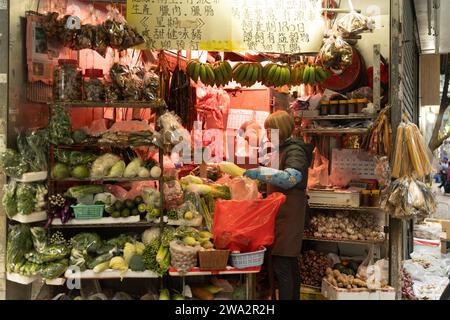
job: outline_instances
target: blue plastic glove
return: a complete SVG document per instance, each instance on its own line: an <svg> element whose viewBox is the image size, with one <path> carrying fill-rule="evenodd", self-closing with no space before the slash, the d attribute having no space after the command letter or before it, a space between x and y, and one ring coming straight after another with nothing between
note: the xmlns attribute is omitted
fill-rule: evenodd
<svg viewBox="0 0 450 320"><path fill-rule="evenodd" d="M269 183L285 190L291 189L301 182L302 178L302 174L298 170L291 168L285 169L284 171L275 169L262 167L262 168L251 169L246 171L244 174L244 176L257 180L264 182Z"/></svg>

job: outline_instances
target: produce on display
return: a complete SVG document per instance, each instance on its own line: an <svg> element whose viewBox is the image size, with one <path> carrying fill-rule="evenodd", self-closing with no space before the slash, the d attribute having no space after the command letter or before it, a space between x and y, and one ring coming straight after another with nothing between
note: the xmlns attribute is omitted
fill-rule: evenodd
<svg viewBox="0 0 450 320"><path fill-rule="evenodd" d="M47 171L48 140L48 133L47 129L40 129L26 134L23 133L18 135L17 141L18 149L22 159L20 160L26 162L31 172Z"/></svg>
<svg viewBox="0 0 450 320"><path fill-rule="evenodd" d="M273 73L278 77L269 78L264 78L263 69L262 65L259 63L243 63L239 62L234 66L232 70L232 74L233 80L240 84L244 86L249 87L253 86L257 82L262 82L266 79L266 81L273 80L272 85L282 86L287 83L290 77L290 73L288 65L282 66L277 66L273 68L277 71Z"/></svg>
<svg viewBox="0 0 450 320"><path fill-rule="evenodd" d="M176 241L171 241L170 245L171 265L175 268L182 274L187 272L191 269L197 266L197 255L198 251L201 247L199 246L193 247L184 243L184 242L178 240Z"/></svg>
<svg viewBox="0 0 450 320"><path fill-rule="evenodd" d="M322 278L325 278L327 268L331 267L332 265L326 254L312 250L308 250L301 255L299 260L300 276L302 283L303 284L316 287L321 287Z"/></svg>
<svg viewBox="0 0 450 320"><path fill-rule="evenodd" d="M52 144L56 145L60 144L67 145L72 145L74 142L72 138L72 127L69 115L63 106L55 105L51 110L51 115L48 127L49 135L49 139Z"/></svg>
<svg viewBox="0 0 450 320"><path fill-rule="evenodd" d="M0 169L8 176L14 178L21 178L23 174L29 171L29 167L27 163L22 158L18 152L12 149L7 148L5 151L0 153Z"/></svg>
<svg viewBox="0 0 450 320"><path fill-rule="evenodd" d="M68 199L59 194L55 195L51 195L48 200L49 206L47 213L47 220L46 227L50 226L55 218L59 218L63 224L67 223L73 216L71 207L74 203L74 200Z"/></svg>
<svg viewBox="0 0 450 320"><path fill-rule="evenodd" d="M347 275L342 273L338 270L337 269L327 268L326 271L326 280L335 287L343 288L348 289L367 288L367 285L365 281L358 278L352 275Z"/></svg>
<svg viewBox="0 0 450 320"><path fill-rule="evenodd" d="M422 178L431 173L432 169L427 151L427 147L425 146L423 137L419 129L415 124L409 122L407 123L402 123L398 126L396 139L394 156L392 168L392 177L397 178L403 177L408 175L410 176L414 174L418 179Z"/></svg>
<svg viewBox="0 0 450 320"><path fill-rule="evenodd" d="M410 176L405 176L392 182L387 189L385 189L382 195L382 205L385 211L393 217L401 219L417 218L419 223L435 212L437 208L437 204L430 188L428 187L422 182Z"/></svg>
<svg viewBox="0 0 450 320"><path fill-rule="evenodd" d="M401 271L402 283L402 298L406 300L417 300L417 298L414 293L413 286L413 281L410 275L403 267Z"/></svg>
<svg viewBox="0 0 450 320"><path fill-rule="evenodd" d="M298 62L292 67L291 72L290 85L297 86L301 84L308 84L313 86L319 84L329 78L331 74L321 66L308 63L308 64L302 62Z"/></svg>
<svg viewBox="0 0 450 320"><path fill-rule="evenodd" d="M86 165L91 163L95 161L97 157L97 155L95 154L90 152L76 151L61 149L55 149L54 151L55 159L60 163L61 163L72 166L82 165Z"/></svg>
<svg viewBox="0 0 450 320"><path fill-rule="evenodd" d="M305 235L319 239L323 238L327 239L342 240L378 241L384 240L384 235L383 230L378 220L376 215L370 214L363 215L356 213L342 211L344 212L330 213L318 213L311 217L310 225L305 232Z"/></svg>
<svg viewBox="0 0 450 320"><path fill-rule="evenodd" d="M13 181L5 186L5 192L2 199L2 204L4 207L7 215L11 218L17 214L29 215L34 212L39 212L44 210L47 204L46 197L48 192L47 188L44 184L34 183L36 184L17 183Z"/></svg>
<svg viewBox="0 0 450 320"><path fill-rule="evenodd" d="M355 35L361 33L365 31L373 31L374 27L374 21L370 18L359 13L354 10L351 4L351 12L341 17L337 22L337 28L338 32L344 35Z"/></svg>
<svg viewBox="0 0 450 320"><path fill-rule="evenodd" d="M6 184L4 187L4 193L2 199L2 205L5 211L6 215L10 218L14 217L17 213L17 209L16 190L16 183L12 182L13 183Z"/></svg>

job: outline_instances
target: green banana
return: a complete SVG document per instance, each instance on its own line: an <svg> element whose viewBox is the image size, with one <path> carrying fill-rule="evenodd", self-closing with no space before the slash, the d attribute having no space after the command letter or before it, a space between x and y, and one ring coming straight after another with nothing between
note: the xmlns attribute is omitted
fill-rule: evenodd
<svg viewBox="0 0 450 320"><path fill-rule="evenodd" d="M219 86L223 85L224 81L224 78L221 71L220 66L221 65L216 64L214 67L214 73L216 81L215 81L217 86Z"/></svg>
<svg viewBox="0 0 450 320"><path fill-rule="evenodd" d="M310 68L310 73L309 84L313 86L314 85L316 80L315 72L315 68L316 67L312 66Z"/></svg>
<svg viewBox="0 0 450 320"><path fill-rule="evenodd" d="M317 72L320 76L321 77L321 81L326 81L324 80L328 79L328 76L324 69L321 67L316 68L318 69Z"/></svg>
<svg viewBox="0 0 450 320"><path fill-rule="evenodd" d="M202 83L206 85L207 83L207 78L205 66L203 64L199 64L199 76Z"/></svg>
<svg viewBox="0 0 450 320"><path fill-rule="evenodd" d="M310 66L308 65L306 66L305 67L305 68L303 76L303 83L306 84L309 82L310 74Z"/></svg>
<svg viewBox="0 0 450 320"><path fill-rule="evenodd" d="M281 66L277 66L277 68L275 74L273 78L273 82L275 87L279 87L281 82L282 76L282 68Z"/></svg>
<svg viewBox="0 0 450 320"><path fill-rule="evenodd" d="M290 77L289 82L291 85L297 85L297 80L296 82L298 75L298 73L299 69L294 66L294 68L292 69Z"/></svg>
<svg viewBox="0 0 450 320"><path fill-rule="evenodd" d="M215 75L211 66L212 65L206 64L205 67L207 74L208 74L209 82L210 85L213 86L216 80Z"/></svg>
<svg viewBox="0 0 450 320"><path fill-rule="evenodd" d="M286 65L285 67L284 74L285 72L284 81L284 85L290 84L289 83L289 82L291 75L291 71L289 67L289 66Z"/></svg>
<svg viewBox="0 0 450 320"><path fill-rule="evenodd" d="M236 76L234 76L235 80L238 82L244 81L243 80L243 76L246 74L247 70L247 66L245 64L241 64L236 70Z"/></svg>
<svg viewBox="0 0 450 320"><path fill-rule="evenodd" d="M194 63L193 68L193 73L192 78L195 83L197 83L199 78L200 72L200 64L198 63Z"/></svg>
<svg viewBox="0 0 450 320"><path fill-rule="evenodd" d="M273 85L274 83L274 77L278 68L279 67L275 64L273 64L271 68L269 70L267 76L267 84L269 85Z"/></svg>
<svg viewBox="0 0 450 320"><path fill-rule="evenodd" d="M227 61L223 61L223 63L221 64L223 64L229 78L231 78L232 73L232 69L230 63Z"/></svg>

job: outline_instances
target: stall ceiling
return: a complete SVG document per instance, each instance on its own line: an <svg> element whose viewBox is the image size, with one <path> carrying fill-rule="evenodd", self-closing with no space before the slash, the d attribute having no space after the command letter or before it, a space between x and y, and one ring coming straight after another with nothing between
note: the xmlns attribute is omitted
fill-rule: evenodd
<svg viewBox="0 0 450 320"><path fill-rule="evenodd" d="M414 0L415 7L418 24L418 30L419 34L422 53L435 53L435 38L432 30L432 35L428 35L428 21L427 0ZM450 10L450 1L446 0L440 0L440 28L439 32L440 44L439 53L450 53L450 24L447 15ZM435 24L434 19L434 12L432 12L431 23L434 28ZM433 2L431 0L431 5Z"/></svg>

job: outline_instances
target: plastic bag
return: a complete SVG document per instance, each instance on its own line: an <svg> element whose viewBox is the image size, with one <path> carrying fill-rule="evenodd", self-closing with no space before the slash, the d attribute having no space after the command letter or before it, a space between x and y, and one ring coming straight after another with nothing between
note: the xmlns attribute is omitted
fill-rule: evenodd
<svg viewBox="0 0 450 320"><path fill-rule="evenodd" d="M368 289L375 290L380 289L388 284L389 276L389 264L386 259L382 259L367 267L367 273L366 271L367 279L366 281Z"/></svg>
<svg viewBox="0 0 450 320"><path fill-rule="evenodd" d="M416 238L415 237L413 242L414 248L414 253L432 256L439 257L441 256L441 240L431 240Z"/></svg>
<svg viewBox="0 0 450 320"><path fill-rule="evenodd" d="M335 71L343 71L351 65L353 60L353 48L341 37L331 36L325 40L323 45L319 53L319 58L323 66L327 68L331 69Z"/></svg>
<svg viewBox="0 0 450 320"><path fill-rule="evenodd" d="M41 276L45 279L55 279L64 274L66 270L69 265L68 259L64 259L57 261L48 263L44 265L44 266L40 271Z"/></svg>
<svg viewBox="0 0 450 320"><path fill-rule="evenodd" d="M170 242L171 264L172 267L176 268L178 272L182 274L187 272L191 269L197 266L197 254L200 248L196 247L192 247L184 245L181 241L177 241Z"/></svg>
<svg viewBox="0 0 450 320"><path fill-rule="evenodd" d="M368 276L367 270L370 265L373 265L374 255L374 246L370 246L369 252L364 260L360 265L358 268L357 275L357 277L363 280L367 280Z"/></svg>
<svg viewBox="0 0 450 320"><path fill-rule="evenodd" d="M41 227L32 227L31 230L33 244L35 249L38 253L43 252L43 249L46 247L47 243L47 234L45 229Z"/></svg>
<svg viewBox="0 0 450 320"><path fill-rule="evenodd" d="M29 225L25 224L18 224L9 226L8 241L6 256L7 266L7 271L10 272L14 269L15 265L25 261L25 254L31 250L32 250L33 246L30 229Z"/></svg>
<svg viewBox="0 0 450 320"><path fill-rule="evenodd" d="M349 0L349 5L351 12L345 15L337 21L337 28L340 33L344 34L358 34L365 31L372 31L374 28L374 21L371 19L355 11L351 0Z"/></svg>
<svg viewBox="0 0 450 320"><path fill-rule="evenodd" d="M320 154L317 148L316 148L313 153L314 156L313 167L308 169L308 188L313 188L319 186L326 186L329 184L328 177L329 160L325 157Z"/></svg>
<svg viewBox="0 0 450 320"><path fill-rule="evenodd" d="M273 193L265 199L237 201L238 200L217 200L215 209L213 225L213 238L217 249L229 249L233 251L246 252L252 252L257 250L264 246L268 246L272 244L274 240L275 221L279 208L286 201L286 196L280 193Z"/></svg>
<svg viewBox="0 0 450 320"><path fill-rule="evenodd" d="M2 205L5 211L6 215L10 218L11 218L17 214L17 210L16 189L17 183L13 180L8 184L4 186L4 192L2 200Z"/></svg>
<svg viewBox="0 0 450 320"><path fill-rule="evenodd" d="M180 184L177 180L170 180L172 181L165 182L163 187L164 193L164 205L166 210L170 210L175 209L183 203L183 191Z"/></svg>
<svg viewBox="0 0 450 320"><path fill-rule="evenodd" d="M229 186L232 200L254 200L259 198L258 185L257 181L246 177L237 177L232 179L228 186Z"/></svg>
<svg viewBox="0 0 450 320"><path fill-rule="evenodd" d="M164 147L166 151L170 151L172 148L183 140L183 136L180 133L183 128L181 124L180 118L171 112L166 112L161 116L160 116L158 120L161 130L160 145Z"/></svg>
<svg viewBox="0 0 450 320"><path fill-rule="evenodd" d="M414 225L414 237L423 239L432 240L440 240L442 231L442 225L439 223L426 222L422 224L418 224Z"/></svg>

